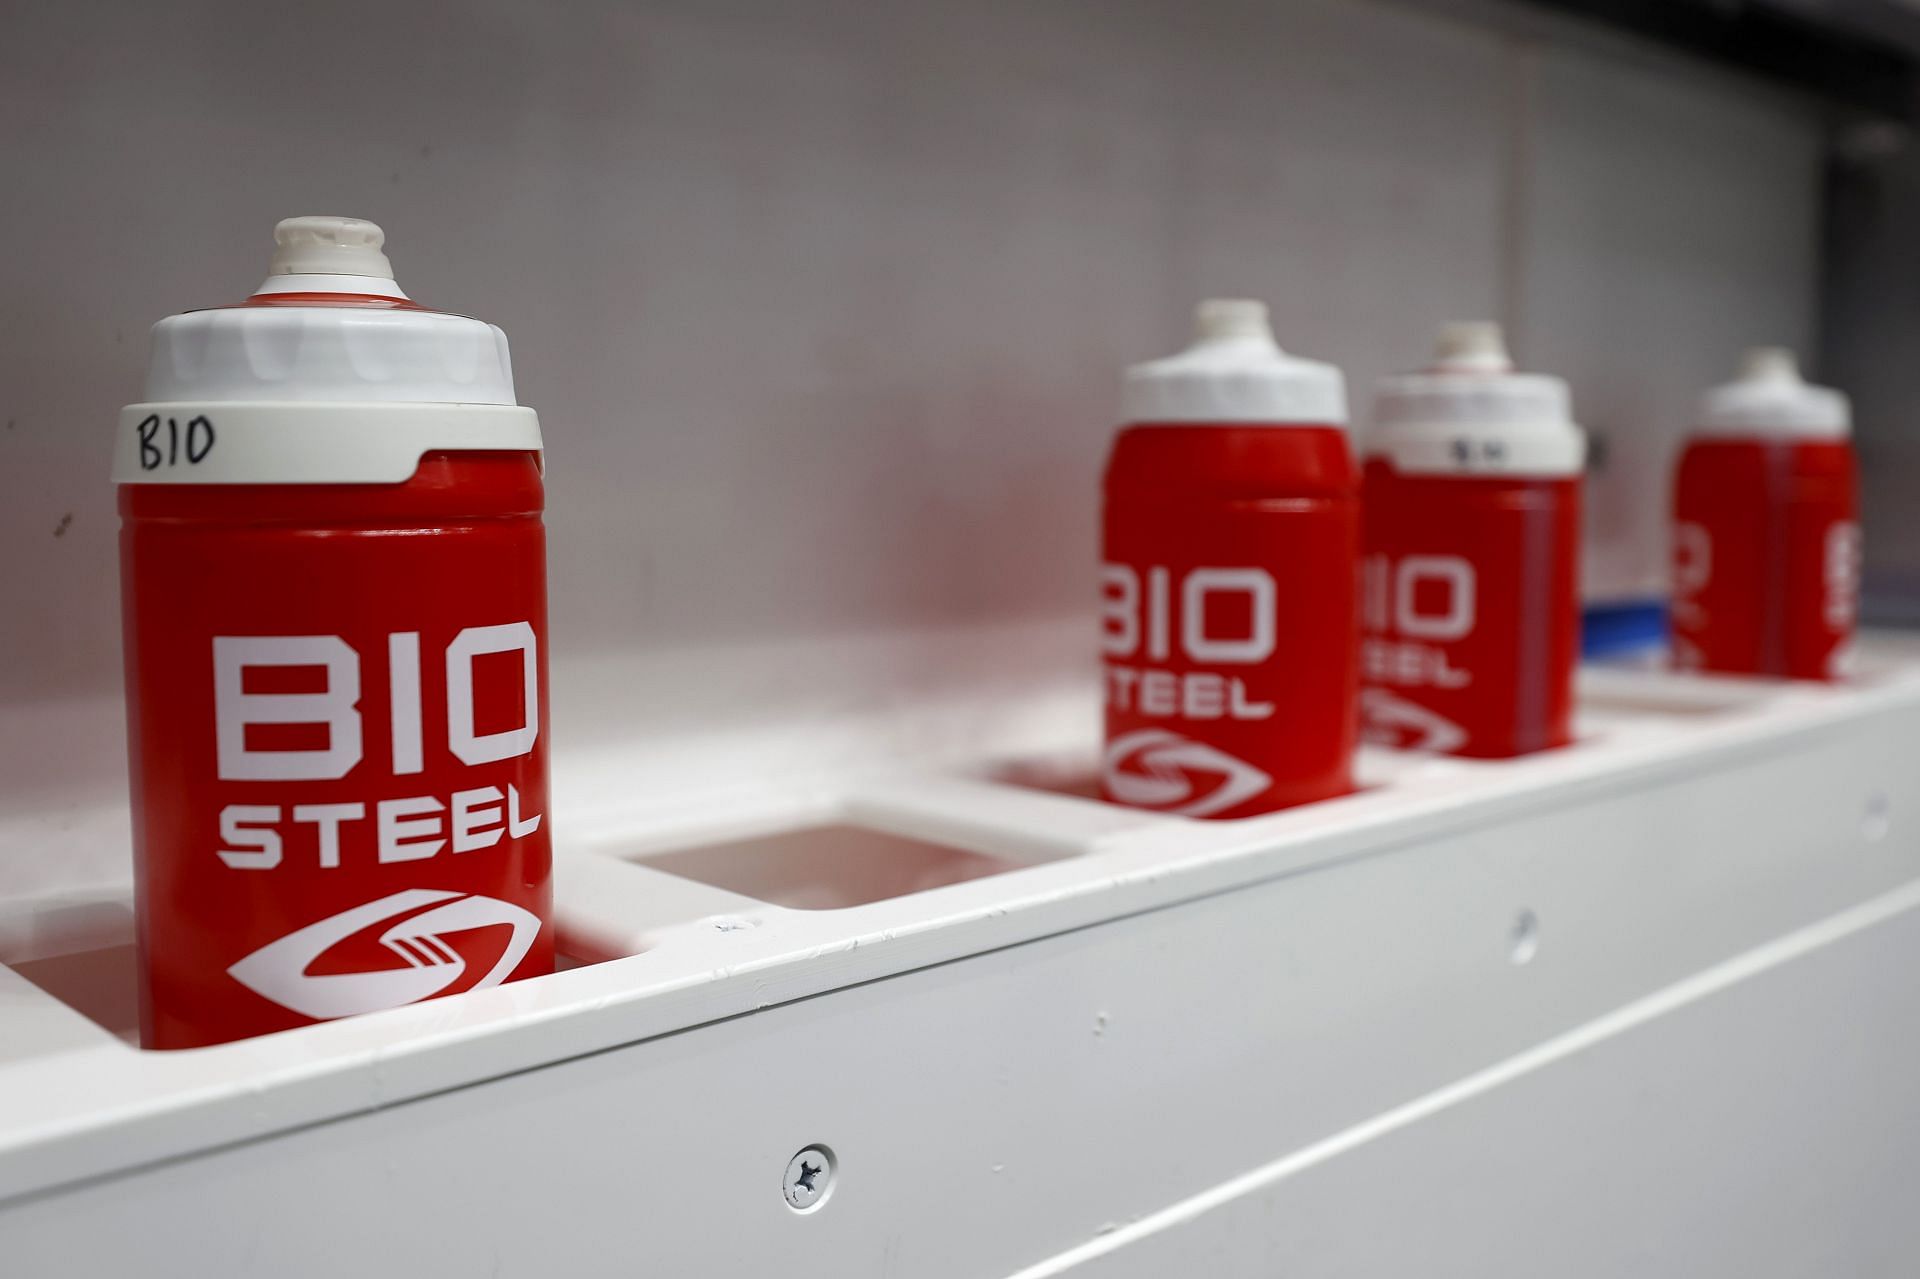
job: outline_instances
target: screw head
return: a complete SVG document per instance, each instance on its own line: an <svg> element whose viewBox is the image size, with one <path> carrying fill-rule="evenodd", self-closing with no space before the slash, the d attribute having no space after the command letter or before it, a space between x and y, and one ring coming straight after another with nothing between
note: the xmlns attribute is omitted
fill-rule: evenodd
<svg viewBox="0 0 1920 1279"><path fill-rule="evenodd" d="M1522 909L1515 918L1508 937L1510 961L1517 966L1524 966L1533 960L1539 950L1539 921L1535 912L1529 909Z"/></svg>
<svg viewBox="0 0 1920 1279"><path fill-rule="evenodd" d="M804 1148L793 1156L787 1165L783 1185L784 1198L792 1209L802 1212L810 1211L818 1207L825 1201L832 1185L835 1168L833 1156L826 1147L817 1145Z"/></svg>
<svg viewBox="0 0 1920 1279"><path fill-rule="evenodd" d="M1891 805L1888 795L1882 791L1875 791L1867 796L1861 828L1863 837L1869 842L1879 842L1889 833L1891 822Z"/></svg>

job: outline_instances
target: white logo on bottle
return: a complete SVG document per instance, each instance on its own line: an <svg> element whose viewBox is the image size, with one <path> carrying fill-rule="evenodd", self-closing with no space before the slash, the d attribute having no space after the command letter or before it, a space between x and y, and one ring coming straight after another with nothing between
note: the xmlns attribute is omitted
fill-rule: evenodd
<svg viewBox="0 0 1920 1279"><path fill-rule="evenodd" d="M363 758L360 654L339 635L300 636L216 636L213 640L217 775L222 780L331 780L345 777ZM538 640L525 621L461 629L444 653L446 747L465 764L478 765L529 754L537 740L539 719ZM419 632L397 632L388 636L388 669L393 773L400 776L423 772L422 675ZM485 654L518 653L523 720L517 727L483 734L476 731L473 680L474 659ZM245 691L245 674L249 669L318 668L325 672L324 689L315 693L263 693ZM328 744L324 749L262 750L248 747L246 730L253 725L325 726Z"/></svg>
<svg viewBox="0 0 1920 1279"><path fill-rule="evenodd" d="M492 898L438 890L404 890L315 922L261 948L229 967L228 974L266 999L311 1019L326 1020L414 1003L451 988L467 973L466 960L443 939L444 935L493 926L510 926L513 933L501 957L471 989L500 985L525 957L540 930L540 920L524 908ZM313 974L307 970L326 951L369 927L405 915L380 935L379 942L406 962L406 967L354 972Z"/></svg>
<svg viewBox="0 0 1920 1279"><path fill-rule="evenodd" d="M1674 527L1673 585L1678 592L1691 593L1705 587L1711 578L1712 562L1712 546L1710 533L1703 525L1693 522L1681 522Z"/></svg>
<svg viewBox="0 0 1920 1279"><path fill-rule="evenodd" d="M1103 759L1103 779L1109 794L1118 802L1189 817L1203 817L1226 811L1266 790L1273 779L1261 770L1218 749L1162 729L1146 729L1122 735L1110 744ZM1219 778L1210 788L1202 790L1196 784L1196 776Z"/></svg>
<svg viewBox="0 0 1920 1279"><path fill-rule="evenodd" d="M1366 726L1366 739L1373 744L1444 753L1455 750L1468 740L1468 734L1460 725L1429 709L1381 688L1366 688L1361 692L1361 707Z"/></svg>
<svg viewBox="0 0 1920 1279"><path fill-rule="evenodd" d="M1825 594L1824 617L1828 626L1836 630L1845 630L1853 625L1857 615L1861 581L1862 546L1859 524L1849 521L1840 521L1829 526L1825 537L1823 561Z"/></svg>
<svg viewBox="0 0 1920 1279"><path fill-rule="evenodd" d="M1674 622L1684 627L1697 627L1706 624L1706 613L1696 597L1710 583L1713 566L1713 551L1711 535L1703 525L1693 522L1679 522L1673 529L1672 554L1672 580L1673 596L1670 609ZM1698 665L1698 652L1682 655L1679 637L1675 639L1676 662L1687 669L1685 657L1690 656L1694 667Z"/></svg>
<svg viewBox="0 0 1920 1279"><path fill-rule="evenodd" d="M1396 561L1384 554L1369 555L1362 565L1362 611L1366 629L1381 632L1397 630L1401 635L1416 639L1447 641L1463 638L1474 629L1477 611L1475 566L1462 556L1410 555ZM1445 601L1441 609L1421 609L1422 586L1434 588L1426 594L1437 594Z"/></svg>
<svg viewBox="0 0 1920 1279"><path fill-rule="evenodd" d="M1361 612L1363 629L1369 633L1361 642L1362 681L1406 687L1465 688L1474 681L1473 671L1454 665L1460 654L1443 646L1471 634L1477 622L1477 575L1473 563L1460 556L1412 555L1396 559L1382 552L1365 556L1361 566Z"/></svg>
<svg viewBox="0 0 1920 1279"><path fill-rule="evenodd" d="M1252 567L1200 567L1186 571L1179 582L1178 652L1196 664L1254 665L1268 660L1276 650L1278 585L1266 570ZM1146 575L1146 597L1143 602L1139 571L1127 564L1109 563L1102 566L1102 650L1109 658L1132 658L1144 647L1147 661L1166 661L1174 653L1174 611L1171 602L1171 572L1166 566L1149 566ZM1244 599L1249 633L1224 637L1210 632L1210 602Z"/></svg>

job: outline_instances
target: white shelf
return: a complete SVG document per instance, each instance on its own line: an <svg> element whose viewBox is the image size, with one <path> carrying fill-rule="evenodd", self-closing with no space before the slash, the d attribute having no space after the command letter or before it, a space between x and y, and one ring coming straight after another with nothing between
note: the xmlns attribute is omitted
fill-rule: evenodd
<svg viewBox="0 0 1920 1279"><path fill-rule="evenodd" d="M1296 1060L1271 1057L1277 1039L1313 1044L1318 1064L1283 1090L1301 1145L1337 1129L1345 1077L1375 1084L1355 1123L1572 1033L1830 918L1866 909L1864 929L1907 912L1920 854L1905 815L1920 805L1920 663L1912 642L1880 638L1854 686L1822 689L1594 668L1584 672L1579 744L1521 761L1485 763L1367 752L1358 795L1244 822L1202 823L1119 809L1070 792L1082 772L1073 758L795 782L735 793L700 819L607 796L561 821L556 883L561 945L580 965L549 977L215 1048L147 1054L128 1040L131 944L113 894L14 902L0 926L9 967L0 977L0 1237L35 1242L66 1200L95 1212L148 1212L126 1178L192 1178L244 1149L281 1149L297 1171L300 1134L369 1125L403 1144L439 1097L523 1089L565 1064L631 1056L641 1074L710 1042L716 1079L781 1051L782 1035L833 1028L837 1044L883 1062L950 1033L862 1013L887 991L937 981L993 1020L967 1050L1030 1068L1053 1002L1066 998L1103 1039L1099 1007L1159 998L1172 1036L1184 1007L1236 992L1202 1064L1175 1040L1138 1041L1133 1103L1177 1108L1198 1089L1254 1099ZM1296 1148L1249 1114L1255 1144L1192 1131L1154 1151L1192 1172L1194 1195ZM978 1098L978 1083L952 1088L921 1142L1049 1106L1077 1113L1074 1095ZM592 1161L590 1090L519 1101L533 1124L586 1125L571 1148ZM738 1132L751 1108L716 1087L677 1097L661 1116L699 1114L716 1135ZM1061 986L1005 980L1025 965L1098 950L1105 960ZM1075 1197L1107 1176L1060 1148L1053 1176L1027 1192ZM700 1227L775 1248L785 1219L760 1240L747 1202L737 1223L716 1210L704 1201ZM1063 1230L1075 1217L1066 1202L1016 1214L1019 1221ZM750 1134L775 1177L791 1151L778 1131ZM507 1178L473 1183L476 1210L519 1193ZM879 1077L861 1085L875 1115L907 1080ZM1142 1219L1182 1199L1177 1177L1136 1205ZM860 1216L853 1190L806 1219ZM904 1148L859 1151L851 1166L914 1158ZM581 767L602 778L621 773L617 748ZM657 1253L693 1224L652 1223ZM1218 942L1178 941L1205 918ZM848 1138L802 1130L799 1145ZM974 1262L1012 1268L989 1246Z"/></svg>

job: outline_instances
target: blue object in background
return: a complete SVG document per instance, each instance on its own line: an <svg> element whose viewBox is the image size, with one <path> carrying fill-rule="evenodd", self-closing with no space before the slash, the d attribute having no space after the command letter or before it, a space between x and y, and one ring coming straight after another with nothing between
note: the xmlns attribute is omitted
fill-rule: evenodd
<svg viewBox="0 0 1920 1279"><path fill-rule="evenodd" d="M1664 647L1667 641L1667 605L1664 598L1593 605L1582 611L1581 651L1584 658L1599 658L1648 651Z"/></svg>

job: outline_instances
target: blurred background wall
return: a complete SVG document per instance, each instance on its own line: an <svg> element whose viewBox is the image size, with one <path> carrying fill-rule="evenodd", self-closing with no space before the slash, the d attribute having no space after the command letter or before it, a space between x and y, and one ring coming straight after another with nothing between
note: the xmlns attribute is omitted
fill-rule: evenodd
<svg viewBox="0 0 1920 1279"><path fill-rule="evenodd" d="M1374 377L1422 361L1434 327L1446 318L1502 318L1524 366L1565 375L1599 447L1586 581L1590 599L1631 600L1661 591L1667 468L1695 397L1755 341L1812 346L1819 314L1825 123L1806 100L1678 56L1463 9L1354 0L924 0L900 4L578 0L563 24L526 0L266 6L234 0L10 2L0 51L5 289L0 291L0 537L0 810L63 850L32 873L75 882L123 874L114 500L106 469L115 411L140 396L148 324L170 311L237 300L263 275L273 221L296 212L346 213L381 222L402 284L427 304L488 318L511 334L522 401L540 409L548 438L556 733L561 751L635 733L668 742L733 726L813 725L863 715L895 726L846 750L967 750L1017 736L1022 711L1044 704L1093 729L1092 620L1098 470L1114 424L1119 368L1180 346L1193 301L1219 292L1267 298L1283 345L1345 366L1360 422ZM795 731L767 766L821 749L819 733Z"/></svg>
<svg viewBox="0 0 1920 1279"><path fill-rule="evenodd" d="M1862 525L1867 534L1863 614L1868 623L1920 625L1920 502L1915 501L1920 473L1920 331L1920 153L1905 130L1863 130L1841 140L1830 169L1823 303L1824 372L1853 396L1861 483Z"/></svg>

